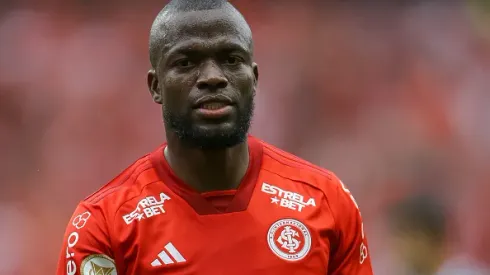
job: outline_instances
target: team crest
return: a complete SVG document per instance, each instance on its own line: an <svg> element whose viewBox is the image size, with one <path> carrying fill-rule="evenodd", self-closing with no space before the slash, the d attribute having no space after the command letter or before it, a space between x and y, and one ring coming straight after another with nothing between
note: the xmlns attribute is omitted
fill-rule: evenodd
<svg viewBox="0 0 490 275"><path fill-rule="evenodd" d="M306 257L311 247L311 235L307 227L299 221L294 219L281 219L270 226L267 236L267 241L272 252L280 258L289 261L298 261Z"/></svg>
<svg viewBox="0 0 490 275"><path fill-rule="evenodd" d="M94 254L96 255L91 255L84 259L81 266L81 275L117 275L116 267L112 259L105 255L99 254Z"/></svg>

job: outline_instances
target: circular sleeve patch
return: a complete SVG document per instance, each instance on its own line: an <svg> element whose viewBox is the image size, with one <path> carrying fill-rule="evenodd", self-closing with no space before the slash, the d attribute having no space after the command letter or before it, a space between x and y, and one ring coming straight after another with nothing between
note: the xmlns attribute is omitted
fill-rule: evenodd
<svg viewBox="0 0 490 275"><path fill-rule="evenodd" d="M87 257L82 261L81 268L81 275L117 275L117 272L114 260L107 256L102 254L95 254Z"/></svg>

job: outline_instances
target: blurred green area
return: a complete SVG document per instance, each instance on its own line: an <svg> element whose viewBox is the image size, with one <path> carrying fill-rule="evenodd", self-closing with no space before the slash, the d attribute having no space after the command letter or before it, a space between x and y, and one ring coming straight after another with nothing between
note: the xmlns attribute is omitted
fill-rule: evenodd
<svg viewBox="0 0 490 275"><path fill-rule="evenodd" d="M490 0L468 0L468 4L467 7L470 14L470 18L473 22L474 26L481 35L490 40Z"/></svg>

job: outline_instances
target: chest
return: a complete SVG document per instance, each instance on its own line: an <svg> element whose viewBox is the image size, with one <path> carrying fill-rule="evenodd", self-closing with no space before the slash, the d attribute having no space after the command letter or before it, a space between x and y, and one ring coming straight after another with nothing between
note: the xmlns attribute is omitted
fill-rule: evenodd
<svg viewBox="0 0 490 275"><path fill-rule="evenodd" d="M297 211L283 211L287 208L258 209L251 206L249 210L235 213L199 216L182 208L167 209L175 213L171 215L161 215L136 222L123 233L124 238L119 242L117 262L125 271L124 275L147 274L262 274L325 274L328 266L329 251L328 228L319 227L314 214L305 215Z"/></svg>

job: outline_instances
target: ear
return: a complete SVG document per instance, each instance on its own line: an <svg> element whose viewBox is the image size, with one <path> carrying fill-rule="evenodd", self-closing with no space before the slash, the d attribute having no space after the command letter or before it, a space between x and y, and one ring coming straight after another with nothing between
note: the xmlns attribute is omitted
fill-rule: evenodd
<svg viewBox="0 0 490 275"><path fill-rule="evenodd" d="M259 77L258 67L257 63L253 62L252 65L254 76L254 86L257 86Z"/></svg>
<svg viewBox="0 0 490 275"><path fill-rule="evenodd" d="M158 79L155 70L151 69L148 73L147 78L147 83L149 91L155 103L162 104L162 97L160 92Z"/></svg>

